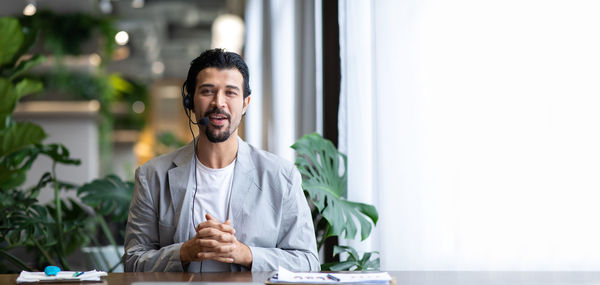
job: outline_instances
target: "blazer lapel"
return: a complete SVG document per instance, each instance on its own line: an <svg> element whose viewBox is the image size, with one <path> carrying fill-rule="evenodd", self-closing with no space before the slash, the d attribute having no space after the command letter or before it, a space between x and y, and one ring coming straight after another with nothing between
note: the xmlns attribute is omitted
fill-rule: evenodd
<svg viewBox="0 0 600 285"><path fill-rule="evenodd" d="M236 223L241 223L240 214L245 204L244 202L252 186L254 185L257 178L255 172L253 171L255 167L250 155L250 147L247 143L240 139L238 139L239 144L237 157L232 185L231 200L228 215L232 221L232 225L235 229Z"/></svg>
<svg viewBox="0 0 600 285"><path fill-rule="evenodd" d="M174 242L180 242L186 241L189 239L190 213L192 197L193 193L187 191L191 168L192 160L194 156L193 142L185 146L175 157L173 161L174 167L168 170L169 188L173 205L175 210L175 222L177 226L175 231Z"/></svg>

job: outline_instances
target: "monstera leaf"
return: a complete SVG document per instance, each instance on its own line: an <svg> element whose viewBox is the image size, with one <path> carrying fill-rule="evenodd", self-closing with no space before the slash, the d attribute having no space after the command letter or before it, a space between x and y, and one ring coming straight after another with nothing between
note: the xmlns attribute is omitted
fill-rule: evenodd
<svg viewBox="0 0 600 285"><path fill-rule="evenodd" d="M295 163L303 177L302 186L322 216L326 219L329 224L328 236L342 236L348 239L353 239L356 235L359 227L356 222L360 225L361 239L366 239L370 234L372 227L371 222L374 226L379 218L375 207L367 204L349 201L346 199L347 189L347 159L345 155L339 152L331 142L323 138L317 133L305 135L291 147L296 150L298 155ZM342 169L339 161L344 161Z"/></svg>
<svg viewBox="0 0 600 285"><path fill-rule="evenodd" d="M85 185L78 189L78 194L84 203L92 207L99 213L103 215L112 215L114 221L126 221L130 203L133 193L134 182L123 182L120 178L115 175L109 175L102 179L97 179Z"/></svg>

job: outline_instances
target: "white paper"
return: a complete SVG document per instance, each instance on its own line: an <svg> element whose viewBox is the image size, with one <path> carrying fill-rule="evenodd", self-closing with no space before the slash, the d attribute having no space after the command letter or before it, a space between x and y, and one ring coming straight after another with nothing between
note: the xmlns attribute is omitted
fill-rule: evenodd
<svg viewBox="0 0 600 285"><path fill-rule="evenodd" d="M391 277L387 272L365 273L355 273L351 272L345 273L339 273L299 272L298 273L290 271L280 266L278 269L278 275L277 279L271 279L271 282L292 283L330 283L334 284L343 283L388 283L391 281ZM333 279L329 276L335 277ZM336 277L339 281L335 280Z"/></svg>
<svg viewBox="0 0 600 285"><path fill-rule="evenodd" d="M93 271L86 271L82 274L76 277L74 276L77 271L62 271L58 272L56 276L46 276L44 272L34 272L22 271L17 279L17 283L42 282L48 282L52 281L57 282L69 282L92 281L101 281L101 277L107 275L107 272L102 271L91 270Z"/></svg>

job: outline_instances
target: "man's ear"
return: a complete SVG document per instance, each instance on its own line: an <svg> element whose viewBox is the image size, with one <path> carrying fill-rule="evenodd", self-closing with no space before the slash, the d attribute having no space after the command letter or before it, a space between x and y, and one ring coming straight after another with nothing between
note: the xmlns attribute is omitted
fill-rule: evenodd
<svg viewBox="0 0 600 285"><path fill-rule="evenodd" d="M251 96L250 95L243 99L244 102L243 103L244 107L243 105L243 115L242 113L243 117L245 115L249 104L251 99Z"/></svg>

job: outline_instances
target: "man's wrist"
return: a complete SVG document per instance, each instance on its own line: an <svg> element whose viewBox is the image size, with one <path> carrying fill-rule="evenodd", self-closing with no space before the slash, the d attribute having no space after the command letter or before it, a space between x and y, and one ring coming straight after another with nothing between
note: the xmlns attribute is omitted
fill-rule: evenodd
<svg viewBox="0 0 600 285"><path fill-rule="evenodd" d="M188 255L187 244L189 241L183 243L180 248L180 258L182 265L186 265L190 263L191 261L191 260Z"/></svg>
<svg viewBox="0 0 600 285"><path fill-rule="evenodd" d="M246 245L238 241L236 246L238 249L238 260L235 261L235 263L239 264L248 268L251 268L253 259L252 257L252 253L249 247Z"/></svg>

